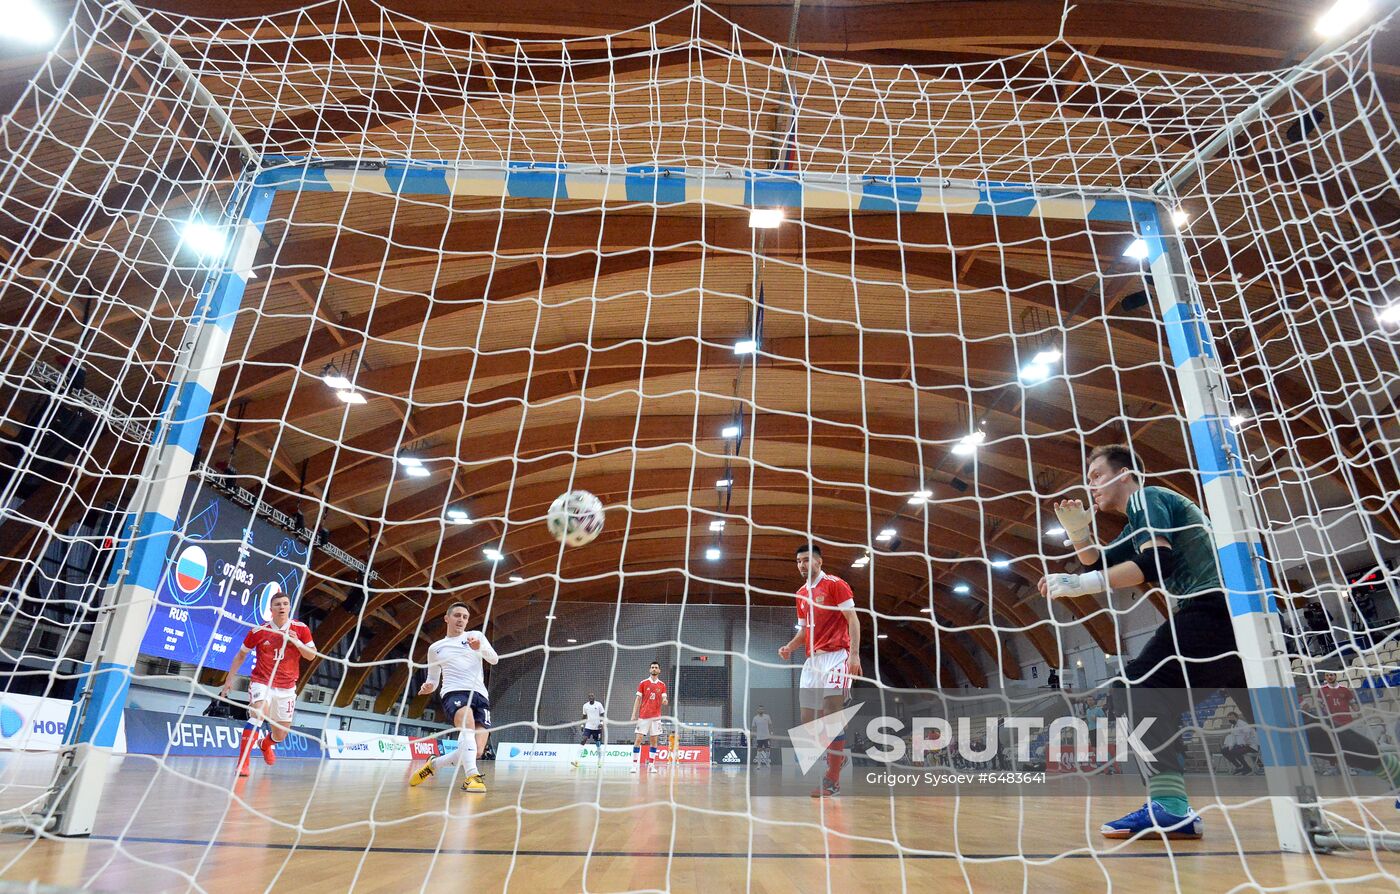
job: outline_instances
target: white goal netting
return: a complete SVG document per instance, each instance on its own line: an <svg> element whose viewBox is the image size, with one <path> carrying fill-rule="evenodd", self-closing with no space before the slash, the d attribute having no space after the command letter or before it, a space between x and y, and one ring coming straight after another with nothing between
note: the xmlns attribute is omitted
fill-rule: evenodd
<svg viewBox="0 0 1400 894"><path fill-rule="evenodd" d="M1102 775L1076 799L974 795L827 801L755 796L747 787L756 702L796 686L795 665L776 653L792 634L793 551L810 537L854 591L866 653L859 689L881 696L930 687L1005 690L1024 708L1063 686L1096 703L1175 602L1138 590L1048 604L1036 581L1071 564L1051 504L1082 493L1090 449L1129 443L1150 480L1208 507L1214 476L1198 471L1200 396L1183 391L1178 319L1163 318L1140 209L1157 202L1198 297L1232 437L1281 623L1294 685L1318 708L1327 673L1352 692L1354 724L1384 752L1396 750L1399 665L1400 139L1372 59L1384 22L1296 70L1233 75L1134 69L1061 44L979 65L862 65L778 46L698 2L647 27L600 37L529 41L434 26L376 6L336 1L264 18L212 21L85 1L0 123L0 727L6 754L0 806L37 835L0 841L0 875L64 884L173 890L266 889L307 873L335 891L393 872L401 889L437 889L464 871L487 887L535 886L557 876L577 890L694 890L719 870L737 887L845 891L855 880L921 890L949 869L970 888L1036 890L1070 870L1129 884L1129 870L1184 891L1205 871L1271 889L1397 881L1381 847L1283 866L1267 798L1221 790L1227 700L1197 710L1187 785L1210 830L1211 867L1170 846L1143 868L1097 827L1142 802L1137 780ZM302 666L295 732L278 763L239 783L231 757L241 719L204 718L243 633L275 591L291 592L320 653ZM475 802L446 784L408 789L403 757L458 740L435 699L419 694L428 648L458 600L493 644L490 792ZM121 729L84 856L61 861L54 831L55 755L97 703ZM1395 828L1390 794L1373 772L1319 762L1318 801L1332 829L1371 833ZM633 692L654 659L670 689L665 782L628 780ZM588 546L562 549L543 524L550 502L572 488L593 491L608 508L605 532ZM607 704L609 748L592 771L527 753L576 748L580 705L592 694ZM1243 130L1163 192L1152 188L1263 96L1269 99ZM131 666L130 691L114 703L87 697L86 661ZM134 507L160 504L175 529L122 526ZM139 644L114 634L126 609L140 616ZM156 543L160 567L136 568L139 542ZM750 216L782 210L772 229Z"/></svg>

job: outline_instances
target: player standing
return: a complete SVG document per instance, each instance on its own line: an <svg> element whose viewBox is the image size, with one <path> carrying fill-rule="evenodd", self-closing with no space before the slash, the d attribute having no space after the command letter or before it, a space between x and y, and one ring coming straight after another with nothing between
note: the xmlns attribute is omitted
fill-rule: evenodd
<svg viewBox="0 0 1400 894"><path fill-rule="evenodd" d="M1054 510L1079 558L1091 570L1080 574L1048 574L1038 583L1041 593L1051 599L1097 594L1146 584L1160 588L1178 605L1124 671L1128 687L1115 690L1120 698L1131 689L1151 701L1143 716L1179 718L1191 708L1188 689L1248 689L1217 561L1216 548L1208 519L1197 505L1175 491L1142 484L1133 455L1125 444L1096 447L1089 455L1087 483L1096 510L1127 516L1127 524L1106 548L1095 543L1092 513L1078 500L1061 500ZM1149 834L1168 838L1201 839L1203 821L1190 807L1185 786L1185 743L1177 724L1155 722L1145 730L1140 739L1157 759L1149 764L1139 762L1147 779L1148 799L1143 808L1100 827L1105 838L1124 839ZM1338 731L1335 746L1320 735L1315 724L1304 724L1310 750L1326 755L1342 749L1353 766L1380 771L1393 787L1400 783L1400 761L1392 754L1381 755L1373 742L1354 732ZM1248 698L1239 707L1253 720ZM1126 704L1116 714L1126 714Z"/></svg>
<svg viewBox="0 0 1400 894"><path fill-rule="evenodd" d="M806 582L796 593L798 630L795 636L777 652L786 661L798 646L805 643L807 657L801 672L799 697L803 724L842 710L851 677L860 674L860 621L855 610L852 589L840 578L823 572L821 551L818 545L805 542L796 549L797 569ZM833 738L827 750L827 769L821 786L811 793L813 798L830 797L839 793L839 773L845 762L843 731Z"/></svg>
<svg viewBox="0 0 1400 894"><path fill-rule="evenodd" d="M603 729L605 710L603 704L597 701L594 693L590 692L587 700L582 707L582 724L580 746L586 747L590 742L596 746L597 752L597 762L600 767L603 759ZM572 764L576 769L580 762L575 760Z"/></svg>
<svg viewBox="0 0 1400 894"><path fill-rule="evenodd" d="M490 729L490 704L485 682L483 662L495 665L499 657L481 631L466 631L469 614L468 605L454 601L445 614L446 636L433 644L428 651L427 679L419 689L419 695L431 694L441 686L440 702L445 716L450 718L459 731L458 747L452 754L429 759L410 779L410 785L417 786L443 768L461 764L466 775L460 789L467 792L486 792L485 781L477 766L478 738Z"/></svg>
<svg viewBox="0 0 1400 894"><path fill-rule="evenodd" d="M275 745L283 740L290 731L294 713L301 658L314 658L317 651L308 625L291 619L291 597L285 593L278 593L270 602L271 620L250 630L235 657L220 691L221 697L227 698L233 686L232 669L240 667L251 651L255 654L255 663L250 677L248 719L241 733L237 762L238 776L249 776L249 758L254 741L266 720L269 727L262 736L261 747L266 765L275 764Z"/></svg>
<svg viewBox="0 0 1400 894"><path fill-rule="evenodd" d="M660 662L653 661L650 665L649 676L639 684L632 713L632 721L636 724L633 761L631 772L639 772L639 762L644 764L652 762L651 752L656 746L662 723L662 709L669 703L666 684L660 679L661 667ZM644 748L642 740L649 736L649 744ZM653 762L650 771L655 772L656 768Z"/></svg>
<svg viewBox="0 0 1400 894"><path fill-rule="evenodd" d="M755 762L755 766L768 766L771 762L771 755L770 748L772 719L761 704L751 722Z"/></svg>
<svg viewBox="0 0 1400 894"><path fill-rule="evenodd" d="M1319 691L1333 725L1338 728L1346 727L1352 723L1355 718L1357 700L1354 692L1349 686L1338 682L1336 673L1327 673L1324 677L1324 682Z"/></svg>

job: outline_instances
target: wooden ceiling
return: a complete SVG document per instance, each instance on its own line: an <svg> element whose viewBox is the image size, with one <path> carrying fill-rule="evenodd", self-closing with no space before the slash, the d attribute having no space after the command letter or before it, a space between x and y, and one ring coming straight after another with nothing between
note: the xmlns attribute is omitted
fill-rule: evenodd
<svg viewBox="0 0 1400 894"><path fill-rule="evenodd" d="M1129 437L1162 482L1197 493L1161 329L1151 310L1122 310L1121 299L1146 287L1139 264L1123 257L1125 225L1052 219L810 212L761 239L738 209L451 197L396 199L356 192L279 195L223 370L203 448L212 463L228 459L268 503L318 519L337 545L370 561L379 576L365 605L347 612L345 568L318 556L306 600L322 611L323 649L353 635L358 645L340 699L353 697L369 665L426 645L445 601L468 599L509 649L540 642L524 607L553 599L786 603L798 582L791 551L809 530L878 618L882 674L893 683L1014 676L1032 655L1059 665L1056 631L1032 585L1046 568L1047 500L1076 486L1087 446ZM1066 18L1059 2L802 3L794 58L773 49L790 31L792 4L752 2L664 13L656 3L467 2L326 5L295 15L265 2L165 2L153 18L259 153L364 158L726 164L868 174L934 174L1143 188L1238 109L1311 46L1315 4L1275 2L1077 2ZM34 148L40 172L12 193L39 211L0 219L1 244L31 302L0 309L0 321L44 334L19 350L50 354L82 331L77 299L100 295L100 325L88 345L96 386L154 413L162 374L198 271L179 259L172 222L216 207L221 194L199 184L233 179L240 159L202 134L203 117L176 103L140 41L113 25L111 43L137 55L94 52L74 71L67 96L133 128L83 136L83 113ZM1208 294L1229 293L1240 312L1290 315L1292 282L1271 275L1257 242L1236 251L1232 231L1281 228L1291 212L1243 201L1240 186L1257 177L1306 205L1331 207L1333 179L1305 188L1263 156L1207 172L1196 192L1214 197L1192 240L1196 271ZM1281 446L1362 496L1388 493L1384 471L1346 469L1330 436L1339 420L1309 403L1310 378L1251 379L1299 348L1267 340L1229 346L1236 381L1308 411L1259 422L1261 450ZM609 507L607 530L592 546L561 552L541 523L548 504L568 486L594 490ZM38 60L8 59L0 96L18 128L41 129L49 85L23 92ZM356 355L366 405L347 407L318 379L325 366ZM1114 615L1083 599L1056 619L1086 625L1105 650L1118 651ZM1015 372L1037 349L1063 349L1062 376L1022 389ZM1394 44L1378 45L1372 69L1387 98L1400 69ZM738 358L731 345L750 333L762 287L762 354ZM950 448L978 423L989 438L972 462ZM392 457L410 450L430 465L427 479L404 478ZM1381 179L1386 165L1359 152L1351 177ZM788 138L780 99L798 94L802 110ZM116 443L107 463L132 469L138 451ZM900 531L897 552L872 541L887 524ZM878 557L868 571L847 567L869 546ZM474 525L444 524L452 507L468 510ZM1367 137L1339 131L1342 153ZM1364 450L1358 424L1343 448ZM106 494L130 485L107 474Z"/></svg>

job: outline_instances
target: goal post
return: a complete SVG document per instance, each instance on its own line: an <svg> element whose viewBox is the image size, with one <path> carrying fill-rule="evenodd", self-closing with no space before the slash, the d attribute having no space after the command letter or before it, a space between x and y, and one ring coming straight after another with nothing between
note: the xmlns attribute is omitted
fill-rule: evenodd
<svg viewBox="0 0 1400 894"><path fill-rule="evenodd" d="M1314 836L1326 831L1317 803L1312 764L1300 726L1302 720L1264 552L1260 526L1244 483L1247 473L1232 425L1228 389L1195 286L1182 255L1179 237L1172 235L1170 207L1150 202L1136 222L1148 250L1147 261L1190 432L1191 445L1217 548L1218 562L1260 739L1260 756L1268 784L1276 834L1281 850L1306 853L1314 846Z"/></svg>
<svg viewBox="0 0 1400 894"><path fill-rule="evenodd" d="M89 643L86 661L79 667L76 693L67 727L66 751L57 766L48 821L58 836L84 836L92 831L143 637L156 604L156 592L178 524L180 508L196 464L196 455L262 231L276 191L266 186L247 185L236 188L220 228L227 246L210 270L165 391L161 414L142 471L142 481L120 530L100 620Z"/></svg>

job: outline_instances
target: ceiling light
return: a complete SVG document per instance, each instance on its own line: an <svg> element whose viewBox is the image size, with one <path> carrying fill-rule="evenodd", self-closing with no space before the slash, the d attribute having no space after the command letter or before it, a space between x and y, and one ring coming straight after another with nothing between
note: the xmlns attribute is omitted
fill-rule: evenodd
<svg viewBox="0 0 1400 894"><path fill-rule="evenodd" d="M353 388L353 383L347 378L332 367L328 367L326 372L321 376L323 382L332 389L341 390L349 389Z"/></svg>
<svg viewBox="0 0 1400 894"><path fill-rule="evenodd" d="M56 33L53 24L36 3L31 0L11 0L6 6L4 18L0 20L0 34L28 43L39 45L51 43L55 39Z"/></svg>
<svg viewBox="0 0 1400 894"><path fill-rule="evenodd" d="M1045 536L1051 538L1056 538L1063 537L1066 533L1065 529L1059 526L1055 526L1045 530Z"/></svg>
<svg viewBox="0 0 1400 894"><path fill-rule="evenodd" d="M510 575L509 580L512 583L520 583L524 582L524 579L521 575Z"/></svg>
<svg viewBox="0 0 1400 894"><path fill-rule="evenodd" d="M999 559L991 561L991 566L995 569L1005 569L1010 567L1011 563L1009 559Z"/></svg>
<svg viewBox="0 0 1400 894"><path fill-rule="evenodd" d="M975 453L977 447L985 441L986 437L985 432L980 430L971 433L963 437L958 443L953 446L952 451L955 455L966 456Z"/></svg>
<svg viewBox="0 0 1400 894"><path fill-rule="evenodd" d="M932 496L932 492L927 490L918 490L909 498L908 503L912 505L921 505L927 502Z"/></svg>
<svg viewBox="0 0 1400 894"><path fill-rule="evenodd" d="M744 355L756 353L757 349L757 344L755 340L751 339L746 339L736 342L733 347L733 350L736 355Z"/></svg>
<svg viewBox="0 0 1400 894"><path fill-rule="evenodd" d="M727 488L733 486L733 480L730 478L724 478L716 481L714 486L717 488Z"/></svg>
<svg viewBox="0 0 1400 894"><path fill-rule="evenodd" d="M575 644L578 642L576 638L570 638L566 640L568 644Z"/></svg>
<svg viewBox="0 0 1400 894"><path fill-rule="evenodd" d="M893 539L897 533L895 529L886 527L880 531L876 538L880 542L886 542Z"/></svg>
<svg viewBox="0 0 1400 894"><path fill-rule="evenodd" d="M336 392L336 396L342 401L348 404L357 405L365 404L367 401L366 397L360 392L353 390L342 390Z"/></svg>
<svg viewBox="0 0 1400 894"><path fill-rule="evenodd" d="M713 532L718 532L723 530L726 524L725 520L715 520L710 522L709 529Z"/></svg>
<svg viewBox="0 0 1400 894"><path fill-rule="evenodd" d="M553 620L557 617L553 614L547 614L543 617L547 620Z"/></svg>
<svg viewBox="0 0 1400 894"><path fill-rule="evenodd" d="M970 587L966 584L961 583L953 586L953 593L961 595L967 595L970 591Z"/></svg>
<svg viewBox="0 0 1400 894"><path fill-rule="evenodd" d="M730 425L724 427L721 431L721 437L728 439L738 437L740 433L740 428L736 425Z"/></svg>
<svg viewBox="0 0 1400 894"><path fill-rule="evenodd" d="M1229 417L1229 422L1232 427L1237 428L1241 426L1248 421L1246 417L1241 415L1236 414Z"/></svg>
<svg viewBox="0 0 1400 894"><path fill-rule="evenodd" d="M423 461L418 457L410 455L400 455L396 457L398 463L405 468L415 468L423 466Z"/></svg>
<svg viewBox="0 0 1400 894"><path fill-rule="evenodd" d="M1174 225L1179 229L1184 227L1190 222L1190 215L1182 208L1177 208L1172 211L1171 218Z"/></svg>
<svg viewBox="0 0 1400 894"><path fill-rule="evenodd" d="M483 550L483 554L488 561L497 562L503 559L503 553L499 550L495 548L487 548Z"/></svg>
<svg viewBox="0 0 1400 894"><path fill-rule="evenodd" d="M1032 362L1021 368L1019 374L1019 378L1024 382L1028 384L1035 384L1043 381L1049 377L1051 373L1049 365L1037 362Z"/></svg>
<svg viewBox="0 0 1400 894"><path fill-rule="evenodd" d="M925 607L918 610L922 613L931 614L932 612L932 607Z"/></svg>
<svg viewBox="0 0 1400 894"><path fill-rule="evenodd" d="M1382 310L1378 312L1377 317L1378 321L1384 325L1400 325L1400 300L1397 300Z"/></svg>
<svg viewBox="0 0 1400 894"><path fill-rule="evenodd" d="M1322 37L1334 37L1344 33L1352 28L1369 12L1370 4L1364 0L1338 0L1315 21L1315 32Z"/></svg>
<svg viewBox="0 0 1400 894"><path fill-rule="evenodd" d="M888 634L878 634L876 639L888 639Z"/></svg>
<svg viewBox="0 0 1400 894"><path fill-rule="evenodd" d="M1056 348L1051 348L1037 352L1034 356L1032 362L1038 364L1048 365L1056 363L1062 359L1063 355L1062 351Z"/></svg>
<svg viewBox="0 0 1400 894"><path fill-rule="evenodd" d="M755 208L750 211L749 227L759 229L778 228L785 218L785 211L780 208Z"/></svg>
<svg viewBox="0 0 1400 894"><path fill-rule="evenodd" d="M451 508L446 513L448 520L456 524L470 524L471 520L470 516L465 510L458 508Z"/></svg>
<svg viewBox="0 0 1400 894"><path fill-rule="evenodd" d="M427 477L431 474L430 470L420 464L416 466L407 466L403 469L409 477Z"/></svg>
<svg viewBox="0 0 1400 894"><path fill-rule="evenodd" d="M1141 238L1136 238L1124 249L1123 256L1135 260L1142 260L1147 258L1149 253L1149 248L1147 242Z"/></svg>
<svg viewBox="0 0 1400 894"><path fill-rule="evenodd" d="M868 556L862 556L853 561L851 567L856 568L863 568L868 564L870 560Z"/></svg>
<svg viewBox="0 0 1400 894"><path fill-rule="evenodd" d="M712 561L716 561L720 559L722 554L720 549L717 547L708 547L705 552L705 559Z"/></svg>
<svg viewBox="0 0 1400 894"><path fill-rule="evenodd" d="M223 255L226 249L226 240L222 228L216 227L197 219L189 221L184 227L181 236L181 244L207 260L217 259Z"/></svg>

